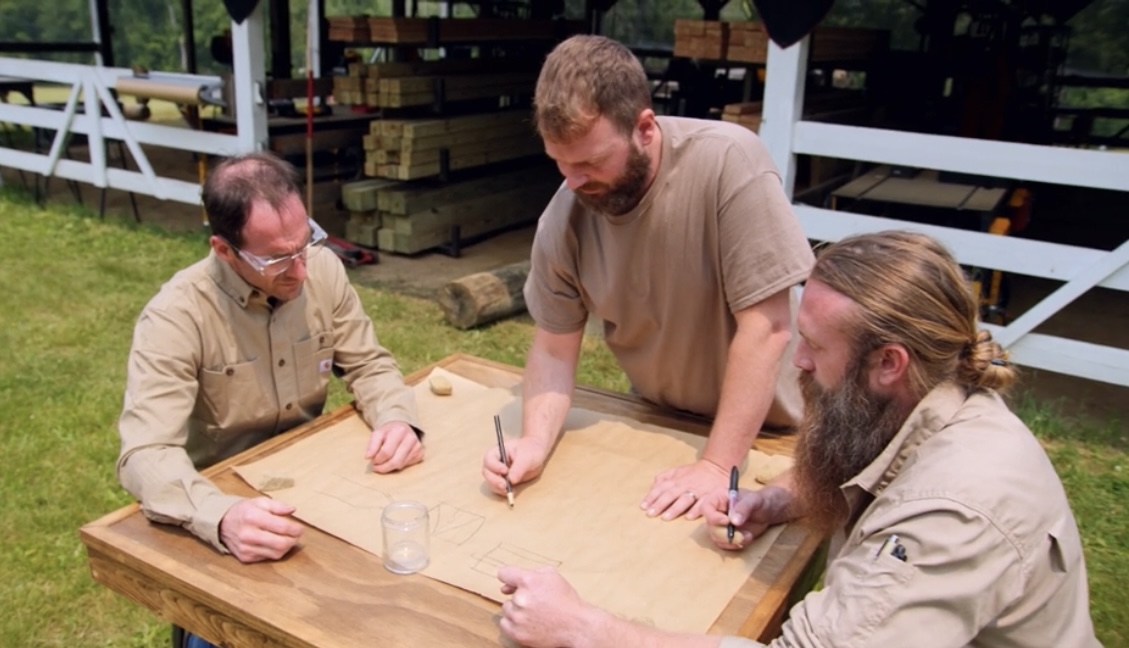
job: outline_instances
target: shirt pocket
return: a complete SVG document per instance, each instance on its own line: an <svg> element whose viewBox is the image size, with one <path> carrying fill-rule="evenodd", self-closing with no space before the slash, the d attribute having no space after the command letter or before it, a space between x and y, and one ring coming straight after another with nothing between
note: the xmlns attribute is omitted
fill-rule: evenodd
<svg viewBox="0 0 1129 648"><path fill-rule="evenodd" d="M333 372L334 349L331 335L326 332L313 334L307 339L295 344L295 356L297 368L297 380L299 392L299 402L305 411L320 412L324 406L329 380Z"/></svg>
<svg viewBox="0 0 1129 648"><path fill-rule="evenodd" d="M198 411L197 415L209 424L206 428L210 436L217 440L222 435L236 432L266 423L273 427L275 406L274 399L264 389L263 377L266 370L266 361L260 358L238 363L231 363L212 368L202 368L200 376L200 399L204 406L204 411Z"/></svg>

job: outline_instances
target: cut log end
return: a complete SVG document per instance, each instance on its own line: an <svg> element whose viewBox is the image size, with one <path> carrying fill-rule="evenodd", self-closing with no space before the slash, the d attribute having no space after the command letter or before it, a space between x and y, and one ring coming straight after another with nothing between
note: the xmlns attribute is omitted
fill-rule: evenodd
<svg viewBox="0 0 1129 648"><path fill-rule="evenodd" d="M467 329L525 311L525 303L522 289L529 270L529 261L524 261L499 268L492 271L472 274L448 283L439 292L438 300L447 321L456 328Z"/></svg>

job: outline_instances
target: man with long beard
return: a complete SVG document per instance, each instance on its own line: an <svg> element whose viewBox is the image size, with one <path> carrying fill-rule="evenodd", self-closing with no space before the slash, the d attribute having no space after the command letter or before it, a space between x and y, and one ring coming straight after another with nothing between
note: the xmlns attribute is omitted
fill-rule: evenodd
<svg viewBox="0 0 1129 648"><path fill-rule="evenodd" d="M508 466L493 445L485 452L482 475L495 494L538 476L547 462L569 409L584 329L590 316L603 321L605 340L638 395L664 408L695 413L713 420L707 445L698 461L661 472L639 504L648 516L698 518L700 495L725 486L730 469L741 462L761 428L793 429L800 419L800 396L786 356L793 330L792 288L806 278L814 257L765 147L751 130L724 122L657 116L652 108L649 81L637 58L622 44L600 36L575 36L558 45L545 61L536 87L534 117L546 151L566 179L540 218L524 292L527 306L537 325L524 369L522 437L507 447Z"/></svg>
<svg viewBox="0 0 1129 648"><path fill-rule="evenodd" d="M703 498L704 515L715 543L726 549L740 549L770 526L803 516L816 529L834 534L824 587L794 606L772 648L850 646L978 647L1097 646L1089 613L1086 573L1078 531L1062 486L1039 443L997 394L1016 379L1005 352L977 327L977 304L956 262L938 243L925 236L900 231L852 237L829 247L820 256L805 288L797 322L801 338L793 361L801 371L806 410L799 436L795 470L778 483L756 491L743 491L732 512L722 490ZM633 624L583 602L555 570L500 569L503 591L514 595L503 605L502 632L529 646L762 646L752 640L713 636L676 635ZM738 528L731 545L723 529L731 522Z"/></svg>

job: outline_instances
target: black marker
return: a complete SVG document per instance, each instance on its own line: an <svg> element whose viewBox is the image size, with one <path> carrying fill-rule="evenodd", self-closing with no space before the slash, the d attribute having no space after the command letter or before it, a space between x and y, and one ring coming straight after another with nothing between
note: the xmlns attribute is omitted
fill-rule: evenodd
<svg viewBox="0 0 1129 648"><path fill-rule="evenodd" d="M729 515L731 519L736 503L738 495L738 486L739 474L737 466L733 466L730 473L730 478L728 495L729 501ZM735 527L731 521L727 526L727 540L732 545L735 532Z"/></svg>

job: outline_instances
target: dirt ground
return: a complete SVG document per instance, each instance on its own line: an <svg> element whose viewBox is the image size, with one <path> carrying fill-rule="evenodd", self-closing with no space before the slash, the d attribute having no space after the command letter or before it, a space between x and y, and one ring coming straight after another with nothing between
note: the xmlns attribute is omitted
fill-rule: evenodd
<svg viewBox="0 0 1129 648"><path fill-rule="evenodd" d="M438 252L408 256L380 253L379 263L350 271L357 283L431 299L440 287L453 279L528 258L534 226L511 230L465 248L458 259ZM1129 228L1122 213L1128 197L1115 192L1067 191L1062 188L1045 187L1036 193L1036 207L1031 224L1023 236L1109 250L1129 238ZM1113 421L1120 429L1123 442L1129 443L1129 388L1070 377L1045 371L1024 370L1020 390L1040 401L1053 401L1065 414L1101 421ZM1129 294L1097 288L1085 294L1036 330L1040 332L1129 349ZM134 198L140 219L178 232L203 228L203 216L200 208L138 195ZM1015 317L1061 285L1052 281L1010 274L1009 316ZM192 181L197 177L195 158L191 153L146 147L156 173ZM100 195L96 188L79 183L67 183L55 178L48 184L48 201L74 202L76 189L87 207L98 211ZM125 191L109 190L105 192L106 211L127 218L133 218L131 198ZM344 214L314 214L331 232L343 226ZM30 173L22 176L12 169L0 169L4 184L31 183Z"/></svg>

